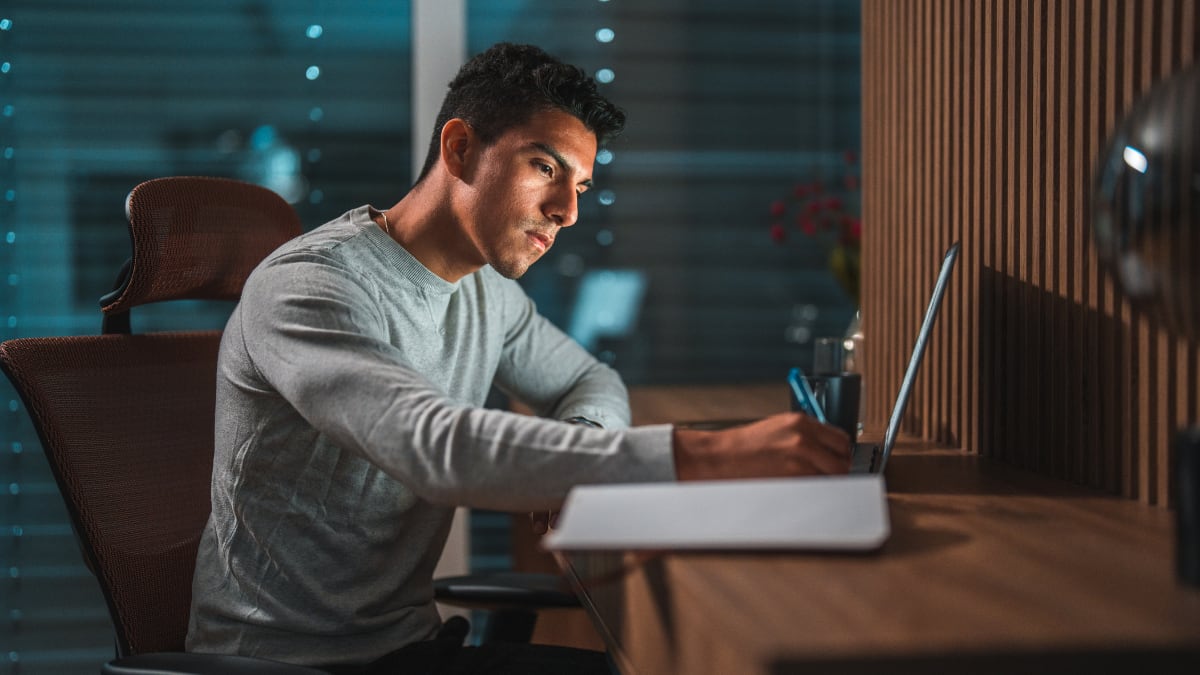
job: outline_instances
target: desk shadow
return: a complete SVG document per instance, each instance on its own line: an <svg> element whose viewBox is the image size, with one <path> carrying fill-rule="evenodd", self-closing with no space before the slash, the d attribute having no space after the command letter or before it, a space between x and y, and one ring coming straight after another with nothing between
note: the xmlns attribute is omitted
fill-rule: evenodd
<svg viewBox="0 0 1200 675"><path fill-rule="evenodd" d="M940 552L955 546L966 544L973 536L961 530L919 524L921 517L933 513L954 514L958 509L923 504L903 503L898 505L893 498L889 498L889 513L891 524L891 535L882 548L879 555L889 558L923 555Z"/></svg>
<svg viewBox="0 0 1200 675"><path fill-rule="evenodd" d="M885 477L889 493L916 495L1031 496L1052 496L1056 498L1118 498L1110 492L1019 468L1005 462L960 451L946 450L934 450L894 454L887 465Z"/></svg>
<svg viewBox="0 0 1200 675"><path fill-rule="evenodd" d="M1192 675L1200 670L1200 648L1167 648L1162 650L1102 649L1076 649L1008 651L980 650L948 654L939 653L875 655L863 657L827 658L782 657L770 665L768 672L772 675L810 675L817 672L826 675L874 675L881 673L900 675L939 673L969 673L973 675L1053 675L1076 674L1100 675L1134 673L1154 673L1158 675Z"/></svg>
<svg viewBox="0 0 1200 675"><path fill-rule="evenodd" d="M675 605L671 600L671 591L665 576L664 563L660 556L647 561L644 567L644 574L652 600L652 606L655 610L657 623L661 628L663 636L666 642L666 649L673 663L676 658L677 646L676 639L675 618L672 609Z"/></svg>

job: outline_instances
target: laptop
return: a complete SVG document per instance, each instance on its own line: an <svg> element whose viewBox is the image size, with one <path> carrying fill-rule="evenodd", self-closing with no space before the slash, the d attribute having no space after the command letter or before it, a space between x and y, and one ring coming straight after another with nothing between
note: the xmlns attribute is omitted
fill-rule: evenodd
<svg viewBox="0 0 1200 675"><path fill-rule="evenodd" d="M896 441L901 421L909 399L946 290L948 286L961 248L960 243L954 242L945 253L913 350L910 360L902 381L882 443L856 443L852 455L851 474L881 474L885 469ZM798 368L793 368L788 378L793 395L801 410L821 421L826 423L825 415ZM745 424L755 420L714 420L677 423L680 427L715 430Z"/></svg>
<svg viewBox="0 0 1200 675"><path fill-rule="evenodd" d="M882 444L872 443L855 443L850 474L870 473L883 474L894 447L902 419L947 288L960 251L960 243L954 242L946 252L939 272L906 370L892 411Z"/></svg>

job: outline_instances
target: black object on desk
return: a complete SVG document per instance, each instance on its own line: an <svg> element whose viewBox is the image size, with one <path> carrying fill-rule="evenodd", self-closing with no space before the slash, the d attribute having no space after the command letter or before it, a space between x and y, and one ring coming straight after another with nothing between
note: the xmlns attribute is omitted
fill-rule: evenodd
<svg viewBox="0 0 1200 675"><path fill-rule="evenodd" d="M804 378L808 383L817 402L823 411L827 422L845 431L852 440L857 438L861 389L861 374L851 372L844 372L834 375L805 375ZM793 410L800 410L798 403L793 396L792 402Z"/></svg>

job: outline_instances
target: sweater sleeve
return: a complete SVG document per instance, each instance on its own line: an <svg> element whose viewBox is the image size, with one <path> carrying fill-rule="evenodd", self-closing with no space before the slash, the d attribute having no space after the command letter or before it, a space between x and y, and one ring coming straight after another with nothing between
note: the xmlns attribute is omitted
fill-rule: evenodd
<svg viewBox="0 0 1200 675"><path fill-rule="evenodd" d="M657 481L674 479L669 425L626 429L597 429L498 411L459 405L447 398L436 386L403 361L402 355L388 340L387 329L372 290L331 261L303 256L279 259L259 269L245 290L235 318L248 362L267 390L276 392L313 428L341 449L359 453L422 498L433 503L503 510L554 508L574 485L587 483ZM530 365L528 354L544 349L549 356L565 352L564 376L549 376L546 367L532 369L534 387L521 389L562 414L596 415L609 422L627 422L627 408L616 402L624 393L614 375L591 375L586 353L579 353L524 315L509 333L515 345L509 369Z"/></svg>
<svg viewBox="0 0 1200 675"><path fill-rule="evenodd" d="M627 390L616 372L596 359L572 339L538 313L533 302L515 282L503 278L497 286L504 297L506 328L504 350L496 376L496 383L502 390L529 405L541 416L564 420L580 415L610 429L624 428L631 424Z"/></svg>

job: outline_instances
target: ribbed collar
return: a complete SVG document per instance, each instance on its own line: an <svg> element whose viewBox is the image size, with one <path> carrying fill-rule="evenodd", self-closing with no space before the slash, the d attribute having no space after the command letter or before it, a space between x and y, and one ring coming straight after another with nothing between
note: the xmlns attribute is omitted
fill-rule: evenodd
<svg viewBox="0 0 1200 675"><path fill-rule="evenodd" d="M392 264L408 279L418 286L433 293L449 295L455 292L461 282L448 282L429 270L409 252L380 228L371 216L371 210L380 211L368 205L351 210L351 221L356 227L360 228L368 239L378 247L385 258Z"/></svg>

